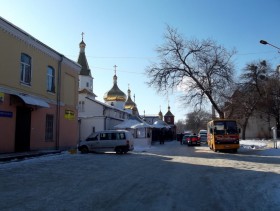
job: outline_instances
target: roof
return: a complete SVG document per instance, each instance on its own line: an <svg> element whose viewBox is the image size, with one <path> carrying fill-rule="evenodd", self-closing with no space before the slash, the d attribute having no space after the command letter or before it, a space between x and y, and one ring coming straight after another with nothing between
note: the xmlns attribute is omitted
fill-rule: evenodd
<svg viewBox="0 0 280 211"><path fill-rule="evenodd" d="M91 76L91 71L90 71L88 63L86 57L84 49L85 49L85 43L82 41L80 44L80 49L81 49L79 54L78 61L77 61L82 67L80 73L80 75L89 76Z"/></svg>
<svg viewBox="0 0 280 211"><path fill-rule="evenodd" d="M107 92L104 95L103 99L106 101L121 101L125 102L126 100L126 94L120 90L117 84L117 77L115 74L113 78L113 83L114 83L112 88Z"/></svg>

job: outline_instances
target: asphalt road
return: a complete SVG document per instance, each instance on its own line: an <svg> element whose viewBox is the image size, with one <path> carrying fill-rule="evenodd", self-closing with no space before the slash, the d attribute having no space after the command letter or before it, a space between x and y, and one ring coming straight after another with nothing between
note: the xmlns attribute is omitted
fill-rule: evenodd
<svg viewBox="0 0 280 211"><path fill-rule="evenodd" d="M136 210L158 210L162 211L179 210L280 210L280 165L279 156L260 156L257 151L241 150L236 154L226 153L214 153L205 146L195 147L181 146L179 142L173 141L161 145L157 144L145 152L133 152L125 155L109 154L76 154L72 155L66 152L59 155L52 155L15 162L0 163L0 210L105 210Z"/></svg>

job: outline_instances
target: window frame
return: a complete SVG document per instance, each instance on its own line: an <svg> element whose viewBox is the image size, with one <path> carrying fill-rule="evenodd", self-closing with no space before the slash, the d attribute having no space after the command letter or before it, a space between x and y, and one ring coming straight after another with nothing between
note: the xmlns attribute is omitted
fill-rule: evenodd
<svg viewBox="0 0 280 211"><path fill-rule="evenodd" d="M55 93L55 69L51 66L47 66L47 92ZM49 71L51 71L51 75L50 73Z"/></svg>
<svg viewBox="0 0 280 211"><path fill-rule="evenodd" d="M20 64L20 82L23 84L31 86L32 70L32 57L25 53L21 53ZM27 59L28 61L24 60Z"/></svg>

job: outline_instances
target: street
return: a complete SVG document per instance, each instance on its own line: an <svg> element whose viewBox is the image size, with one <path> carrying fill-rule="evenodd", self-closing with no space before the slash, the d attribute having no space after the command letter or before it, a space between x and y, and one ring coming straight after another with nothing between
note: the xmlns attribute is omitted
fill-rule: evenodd
<svg viewBox="0 0 280 211"><path fill-rule="evenodd" d="M136 151L123 155L118 155L113 153L103 154L92 153L86 154L71 154L67 152L57 155L51 155L15 162L0 163L0 210L116 210L161 210L249 210L280 210L280 156L274 156L264 155L259 151L240 149L237 154L217 152L210 151L206 145L190 147L183 145L183 147L177 140L160 145L157 143L144 152Z"/></svg>

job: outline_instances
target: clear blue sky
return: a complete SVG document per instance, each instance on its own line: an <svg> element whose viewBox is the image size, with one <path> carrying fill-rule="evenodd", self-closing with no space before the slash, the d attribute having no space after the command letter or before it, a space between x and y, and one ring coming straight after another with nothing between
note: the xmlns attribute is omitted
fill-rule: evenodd
<svg viewBox="0 0 280 211"><path fill-rule="evenodd" d="M0 16L14 24L47 45L71 59L77 62L79 51L79 44L81 40L81 33L85 32L84 39L86 46L86 54L91 71L94 78L94 90L98 100L103 101L103 94L112 87L114 70L113 66L117 64L118 87L126 93L129 83L132 94L136 96L136 102L140 114L157 114L161 105L161 110L165 115L168 105L167 97L158 94L153 88L149 88L146 84L148 80L145 74L145 69L150 63L157 61L155 48L163 43L163 34L166 29L166 24L176 28L187 38L194 38L203 39L212 38L229 49L235 48L239 52L234 58L237 73L239 73L246 63L266 59L275 66L280 63L280 54L272 47L259 44L259 40L263 39L275 45L280 47L280 0L0 0ZM178 99L179 93L169 92L169 103L171 107L171 111L175 116L175 121L182 119L187 112L192 111L192 107L182 107Z"/></svg>

